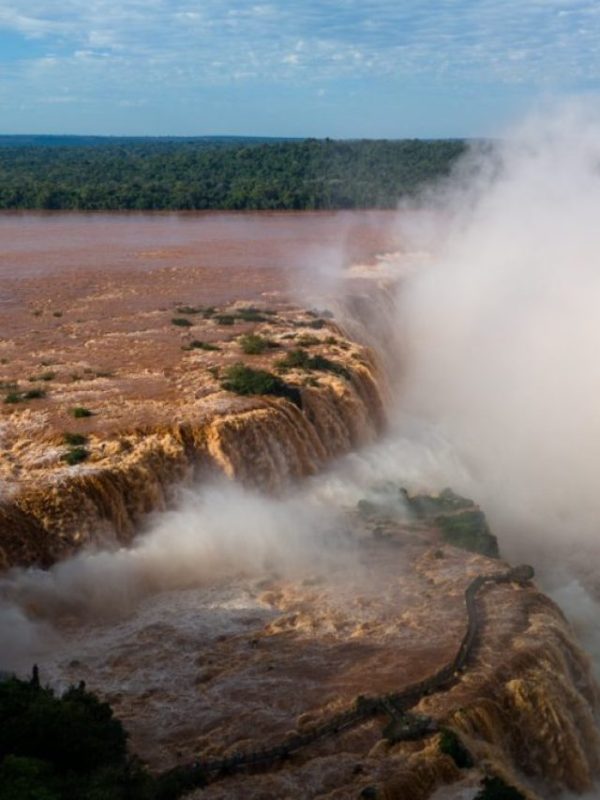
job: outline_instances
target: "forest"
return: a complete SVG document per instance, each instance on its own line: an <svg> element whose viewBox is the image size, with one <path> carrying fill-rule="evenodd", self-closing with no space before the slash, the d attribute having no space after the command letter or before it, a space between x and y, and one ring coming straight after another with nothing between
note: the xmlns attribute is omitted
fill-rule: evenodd
<svg viewBox="0 0 600 800"><path fill-rule="evenodd" d="M467 145L461 140L383 140L279 139L228 137L180 138L144 138L17 136L0 136L0 209L127 210L245 209L249 210L290 209L394 208L402 197L413 194L425 184L449 173L453 163Z"/></svg>

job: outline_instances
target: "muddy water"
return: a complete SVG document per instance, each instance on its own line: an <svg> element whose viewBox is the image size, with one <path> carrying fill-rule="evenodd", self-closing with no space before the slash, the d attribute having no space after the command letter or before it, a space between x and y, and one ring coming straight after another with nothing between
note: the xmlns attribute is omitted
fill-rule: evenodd
<svg viewBox="0 0 600 800"><path fill-rule="evenodd" d="M388 246L392 242L391 228L395 214L391 212L342 211L338 212L277 212L69 213L12 212L0 214L0 278L9 279L48 275L71 270L79 272L150 269L163 267L274 268L301 266L307 253L341 250L349 260L363 259Z"/></svg>

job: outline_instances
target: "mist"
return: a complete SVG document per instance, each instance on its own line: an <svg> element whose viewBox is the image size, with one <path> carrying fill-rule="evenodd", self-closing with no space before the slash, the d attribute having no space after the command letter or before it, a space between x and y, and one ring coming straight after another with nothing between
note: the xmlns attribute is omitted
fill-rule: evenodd
<svg viewBox="0 0 600 800"><path fill-rule="evenodd" d="M34 569L11 569L0 581L0 639L3 643L1 669L22 669L31 667L31 658L42 656L60 646L58 630L63 622L82 624L113 623L133 612L147 596L188 587L208 586L240 578L263 578L270 575L287 578L318 574L334 581L340 572L358 574L359 568L352 542L337 511L309 493L301 491L278 498L268 498L261 494L224 481L217 481L201 488L180 490L177 504L172 510L152 515L132 546L113 549L87 550L46 570Z"/></svg>
<svg viewBox="0 0 600 800"><path fill-rule="evenodd" d="M600 115L577 105L534 115L505 139L484 150L474 147L449 183L427 200L434 203L438 225L403 226L406 246L429 252L429 263L416 269L399 290L399 323L404 329L406 347L398 414L418 420L454 451L465 471L462 477L502 531L505 552L519 556L549 548L563 556L577 548L596 549L600 504L597 479L600 467L600 415L597 410L600 373L597 345L600 335L600 227L596 219L600 202Z"/></svg>

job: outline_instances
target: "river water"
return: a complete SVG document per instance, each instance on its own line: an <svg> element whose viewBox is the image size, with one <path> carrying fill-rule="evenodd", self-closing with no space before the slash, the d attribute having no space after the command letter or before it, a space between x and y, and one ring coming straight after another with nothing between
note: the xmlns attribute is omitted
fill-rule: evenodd
<svg viewBox="0 0 600 800"><path fill-rule="evenodd" d="M307 254L328 252L338 254L351 261L364 259L381 250L388 250L393 242L394 211L337 211L333 212L122 212L115 213L19 212L0 212L0 278L40 276L70 270L101 271L150 269L167 266L228 268L287 267L301 265Z"/></svg>

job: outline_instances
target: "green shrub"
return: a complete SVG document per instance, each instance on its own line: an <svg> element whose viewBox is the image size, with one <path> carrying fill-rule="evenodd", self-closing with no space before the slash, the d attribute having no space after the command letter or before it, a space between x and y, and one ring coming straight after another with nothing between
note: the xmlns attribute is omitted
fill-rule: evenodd
<svg viewBox="0 0 600 800"><path fill-rule="evenodd" d="M84 461L88 458L89 454L88 450L85 447L78 446L70 448L62 457L62 461L63 459L68 465L72 466L80 463Z"/></svg>
<svg viewBox="0 0 600 800"><path fill-rule="evenodd" d="M290 369L309 369L310 355L306 350L300 348L291 350L281 359L276 362L276 366L284 371Z"/></svg>
<svg viewBox="0 0 600 800"><path fill-rule="evenodd" d="M288 351L285 357L279 360L276 365L280 370L297 369L327 371L347 379L351 379L351 374L344 366L321 355L310 356L308 352L301 348Z"/></svg>
<svg viewBox="0 0 600 800"><path fill-rule="evenodd" d="M70 410L71 415L75 418L85 418L90 417L94 415L92 411L84 407L75 407Z"/></svg>
<svg viewBox="0 0 600 800"><path fill-rule="evenodd" d="M436 517L435 522L440 527L444 541L452 545L472 552L476 552L496 559L499 555L497 539L490 531L484 513L478 509L470 509L460 512Z"/></svg>
<svg viewBox="0 0 600 800"><path fill-rule="evenodd" d="M240 309L236 311L236 317L242 321L251 322L257 322L266 321L266 317L256 308L250 307L251 308Z"/></svg>
<svg viewBox="0 0 600 800"><path fill-rule="evenodd" d="M187 319L183 317L176 317L171 319L171 323L176 326L183 327L191 327L193 323Z"/></svg>
<svg viewBox="0 0 600 800"><path fill-rule="evenodd" d="M22 394L22 398L25 400L34 399L40 399L46 397L46 392L42 389L36 388L27 391Z"/></svg>
<svg viewBox="0 0 600 800"><path fill-rule="evenodd" d="M13 404L28 400L45 398L46 393L43 389L35 388L24 392L14 391L9 392L4 398L3 402L9 404Z"/></svg>
<svg viewBox="0 0 600 800"><path fill-rule="evenodd" d="M309 369L330 372L346 379L351 380L351 373L344 366L321 355L315 355L309 359L308 365Z"/></svg>
<svg viewBox="0 0 600 800"><path fill-rule="evenodd" d="M228 368L225 373L225 378L222 382L222 388L240 395L271 395L285 397L301 407L301 395L298 389L287 384L277 376L265 370L255 370L241 363L237 363Z"/></svg>
<svg viewBox="0 0 600 800"><path fill-rule="evenodd" d="M61 311L54 311L53 314L53 316L58 318L63 316L63 312Z"/></svg>
<svg viewBox="0 0 600 800"><path fill-rule="evenodd" d="M187 350L200 349L206 351L218 351L221 349L219 346L206 342L198 340L194 340L182 346L182 349Z"/></svg>
<svg viewBox="0 0 600 800"><path fill-rule="evenodd" d="M54 773L51 766L48 762L38 759L21 757L9 754L0 763L0 797L4 800L62 800L60 781Z"/></svg>
<svg viewBox="0 0 600 800"><path fill-rule="evenodd" d="M223 315L218 315L214 318L217 320L218 324L223 325L230 326L234 324L236 320L235 316L230 314L221 314Z"/></svg>
<svg viewBox="0 0 600 800"><path fill-rule="evenodd" d="M269 346L268 340L261 336L256 334L247 334L239 338L238 341L243 352L248 355L259 355L265 352Z"/></svg>
<svg viewBox="0 0 600 800"><path fill-rule="evenodd" d="M64 442L68 445L73 447L85 445L87 443L88 439L84 434L66 432L63 436Z"/></svg>

